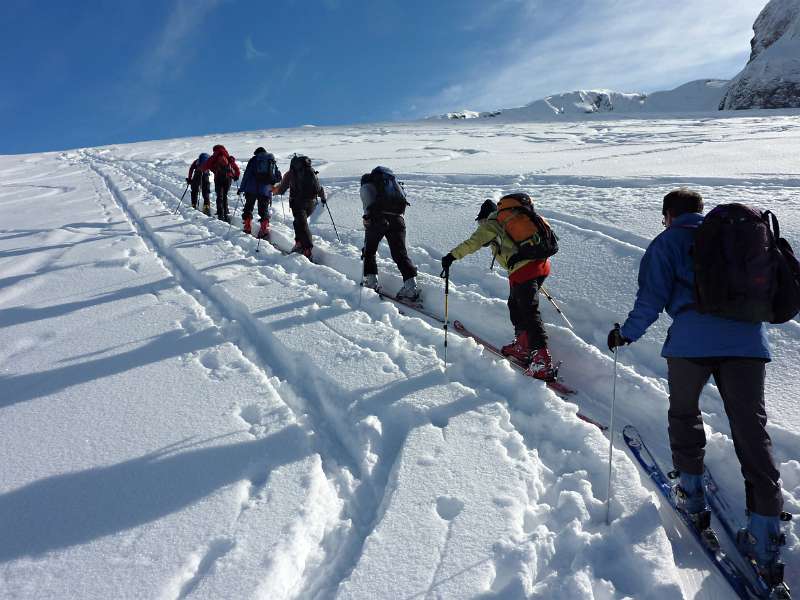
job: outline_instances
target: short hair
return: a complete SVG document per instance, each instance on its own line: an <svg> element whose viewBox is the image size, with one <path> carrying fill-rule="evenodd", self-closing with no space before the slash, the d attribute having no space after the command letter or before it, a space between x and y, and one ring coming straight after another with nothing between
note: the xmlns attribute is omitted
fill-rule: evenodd
<svg viewBox="0 0 800 600"><path fill-rule="evenodd" d="M664 196L662 207L662 215L666 216L668 213L674 218L686 213L702 213L704 206L703 198L700 193L686 188L680 188L670 192Z"/></svg>

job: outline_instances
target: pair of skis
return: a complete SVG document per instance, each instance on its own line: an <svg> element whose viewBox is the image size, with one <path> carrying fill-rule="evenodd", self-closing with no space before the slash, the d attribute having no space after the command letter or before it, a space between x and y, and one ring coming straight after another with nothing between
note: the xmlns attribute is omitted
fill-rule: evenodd
<svg viewBox="0 0 800 600"><path fill-rule="evenodd" d="M530 377L528 366L512 357L504 355L499 348L472 332L456 319L453 323L453 329L463 337L472 339L490 353L505 360L515 369ZM419 313L442 324L446 322L438 315L425 308L422 303L397 298L380 290L375 290L381 298L392 301ZM551 380L541 380L551 389L562 398L567 399L578 392L564 383L556 377ZM608 430L607 426L579 412L577 412L578 418L597 427L602 431Z"/></svg>
<svg viewBox="0 0 800 600"><path fill-rule="evenodd" d="M628 447L642 468L655 484L657 488L718 570L741 599L791 600L791 593L785 581L773 587L761 576L755 564L750 558L740 555L737 563L721 549L715 533L710 526L710 521L700 525L684 512L678 509L675 502L673 486L647 447L635 426L628 425L623 430L623 436ZM739 528L733 516L733 510L724 497L708 469L706 469L703 478L706 497L713 515L722 525L726 533L735 544ZM739 563L744 563L747 567L741 568Z"/></svg>

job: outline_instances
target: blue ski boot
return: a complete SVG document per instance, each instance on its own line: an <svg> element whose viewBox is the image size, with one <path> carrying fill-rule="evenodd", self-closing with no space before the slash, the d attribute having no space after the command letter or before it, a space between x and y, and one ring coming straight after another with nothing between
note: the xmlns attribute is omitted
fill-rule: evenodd
<svg viewBox="0 0 800 600"><path fill-rule="evenodd" d="M773 587L782 584L784 565L779 561L780 555L780 546L785 545L785 536L781 531L781 516L766 516L755 513L749 513L747 528L739 531L737 537L737 544L742 554L750 558L755 564L760 574L769 586Z"/></svg>
<svg viewBox="0 0 800 600"><path fill-rule="evenodd" d="M676 508L687 515L707 545L715 549L719 548L719 541L715 533L711 528L711 512L706 500L702 479L702 475L697 475L675 471L668 474L671 479L679 478L679 483L671 488Z"/></svg>

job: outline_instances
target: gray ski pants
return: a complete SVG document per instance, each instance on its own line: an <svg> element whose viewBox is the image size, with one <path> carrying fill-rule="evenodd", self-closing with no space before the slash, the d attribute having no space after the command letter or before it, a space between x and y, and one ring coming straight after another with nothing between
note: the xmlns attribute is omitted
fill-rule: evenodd
<svg viewBox="0 0 800 600"><path fill-rule="evenodd" d="M765 363L762 359L746 358L667 358L670 408L668 413L670 442L674 465L677 470L692 474L702 474L706 441L699 404L699 398L703 388L712 375L720 392L729 421L735 450L744 476L747 510L766 516L779 516L783 505L779 479L780 475L772 455L772 442L766 430L766 416L764 395Z"/></svg>

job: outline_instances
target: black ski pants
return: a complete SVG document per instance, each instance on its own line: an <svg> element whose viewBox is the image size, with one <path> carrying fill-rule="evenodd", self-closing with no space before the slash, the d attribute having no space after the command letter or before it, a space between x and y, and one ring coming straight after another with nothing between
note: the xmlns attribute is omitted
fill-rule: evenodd
<svg viewBox="0 0 800 600"><path fill-rule="evenodd" d="M517 336L524 331L528 332L529 347L533 350L547 347L548 336L545 330L539 309L539 290L546 277L540 277L516 284L510 284L510 292L508 302L510 318Z"/></svg>
<svg viewBox="0 0 800 600"><path fill-rule="evenodd" d="M228 219L228 194L231 184L231 179L228 177L221 177L217 178L215 175L216 212L216 216L220 219Z"/></svg>
<svg viewBox="0 0 800 600"><path fill-rule="evenodd" d="M365 240L363 253L364 265L364 275L377 275L378 271L376 259L376 254L381 240L385 237L389 247L392 258L400 271L404 281L416 276L418 271L409 258L406 246L406 228L403 216L391 214L383 214L371 217L365 231Z"/></svg>
<svg viewBox="0 0 800 600"><path fill-rule="evenodd" d="M193 208L197 208L198 192L202 191L202 196L206 205L210 205L210 181L208 172L204 172L200 176L196 175L193 178L191 182L191 202Z"/></svg>
<svg viewBox="0 0 800 600"><path fill-rule="evenodd" d="M766 430L766 416L764 395L765 361L754 358L667 358L670 407L668 414L670 442L674 465L677 470L692 474L702 474L706 441L699 404L699 398L703 388L712 375L721 395L730 425L734 446L745 482L746 505L748 510L766 516L776 516L780 514L783 504L778 471L772 453L772 442Z"/></svg>
<svg viewBox="0 0 800 600"><path fill-rule="evenodd" d="M257 201L258 206L257 208L259 217L261 221L268 220L268 208L271 203L271 197L265 195L250 193L244 193L245 198L245 202L242 214L242 219L251 219L253 214L253 209Z"/></svg>
<svg viewBox="0 0 800 600"><path fill-rule="evenodd" d="M317 207L317 201L315 197L310 199L300 200L290 199L289 205L294 219L293 224L296 242L305 250L313 247L313 242L308 222L308 218Z"/></svg>

